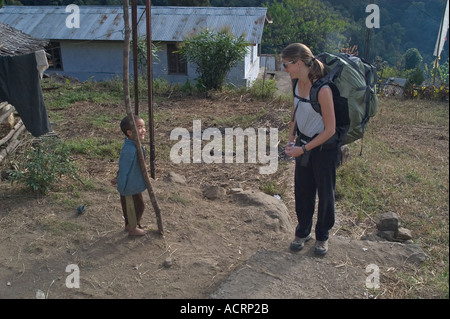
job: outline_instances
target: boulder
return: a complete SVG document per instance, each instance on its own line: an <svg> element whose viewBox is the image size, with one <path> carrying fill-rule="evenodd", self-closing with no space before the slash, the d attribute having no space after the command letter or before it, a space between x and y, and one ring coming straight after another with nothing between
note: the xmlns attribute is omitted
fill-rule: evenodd
<svg viewBox="0 0 450 319"><path fill-rule="evenodd" d="M253 206L262 212L265 216L269 218L266 222L266 226L268 226L274 230L282 229L290 234L294 234L294 227L287 208L283 201L265 193L253 190L247 190L239 192L232 193L233 198L242 205Z"/></svg>

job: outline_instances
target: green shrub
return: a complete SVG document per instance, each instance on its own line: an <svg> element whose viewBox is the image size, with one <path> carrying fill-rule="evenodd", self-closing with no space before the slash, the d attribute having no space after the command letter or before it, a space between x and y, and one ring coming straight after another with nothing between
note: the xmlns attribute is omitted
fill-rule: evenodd
<svg viewBox="0 0 450 319"><path fill-rule="evenodd" d="M405 97L412 99L436 100L439 101L449 101L449 87L442 85L439 88L434 85L424 86L413 85L409 85L411 86L405 87L404 93Z"/></svg>
<svg viewBox="0 0 450 319"><path fill-rule="evenodd" d="M425 79L423 73L423 72L420 68L416 68L410 75L407 80L405 87L406 88L407 88L412 85L419 85L419 86L423 83Z"/></svg>
<svg viewBox="0 0 450 319"><path fill-rule="evenodd" d="M24 183L33 191L42 194L47 194L52 184L60 179L62 175L75 175L77 170L76 164L70 157L70 152L66 145L56 138L46 138L25 153L25 161L23 164L23 170L9 170L8 173L12 182L16 181Z"/></svg>
<svg viewBox="0 0 450 319"><path fill-rule="evenodd" d="M252 86L248 89L251 95L255 97L259 97L264 99L268 98L270 99L274 98L275 94L277 93L278 89L276 85L277 84L276 80L270 79L266 79L264 82L262 79L258 79L256 80L255 80Z"/></svg>
<svg viewBox="0 0 450 319"><path fill-rule="evenodd" d="M206 29L196 35L186 40L182 45L179 51L188 61L196 65L196 70L199 75L197 86L200 90L204 85L204 90L215 90L221 88L228 72L244 58L247 52L249 44L243 36L237 37L233 36L229 30L225 29L216 33Z"/></svg>
<svg viewBox="0 0 450 319"><path fill-rule="evenodd" d="M154 94L161 94L159 95L167 94L169 93L171 89L171 84L165 79L161 78L157 78L153 80L153 90Z"/></svg>
<svg viewBox="0 0 450 319"><path fill-rule="evenodd" d="M260 185L260 190L265 193L272 196L278 195L278 196L282 197L284 196L286 191L286 187L285 185L281 185L275 180L268 180Z"/></svg>

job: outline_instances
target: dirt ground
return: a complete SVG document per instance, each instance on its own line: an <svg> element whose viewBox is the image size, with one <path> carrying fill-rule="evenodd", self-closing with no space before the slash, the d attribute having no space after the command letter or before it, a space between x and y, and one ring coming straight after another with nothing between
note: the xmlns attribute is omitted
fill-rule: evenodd
<svg viewBox="0 0 450 319"><path fill-rule="evenodd" d="M291 227L280 227L279 221L267 216L264 207L236 200L232 189L240 187L245 191L259 192L258 186L275 177L258 174L258 164L176 164L160 158L157 153L156 176L152 183L162 214L164 234L159 234L153 209L148 194L144 194L147 207L142 221L147 233L144 237L129 237L125 232L118 194L110 182L117 170L117 162L77 156L81 177L90 181L88 186L67 178L53 189L50 195L38 198L5 181L0 182L0 298L29 299L40 297L51 299L137 299L282 298L313 298L366 299L372 297L372 291L366 287L367 266L377 264L383 273L398 269L414 272L417 260L411 257L421 253L407 245L369 242L341 235L339 226L346 222L338 212L336 225L330 243L330 251L325 257L315 257L312 252L314 241L309 242L302 252L294 254L288 249L296 219L293 210L293 161L282 157L276 176L279 184L289 185L280 206L285 205L290 215ZM171 129L177 127L192 128L192 119L200 119L204 128L209 127L214 118L254 114L267 110L258 127L278 127L280 131L286 128L286 110L268 102L256 101L246 97L215 96L208 98L173 99L155 104L157 111L167 115L156 127L157 150L167 153ZM101 137L107 140L123 140L118 125L124 113L121 105L100 104L83 102L74 104L71 108L55 111L68 120L54 128L60 138ZM92 112L114 114L110 129L94 127L80 113L88 114ZM207 186L219 186L218 197L213 199L206 198L204 191ZM185 178L181 181L167 178L171 171ZM364 226L369 233L376 226L368 219ZM74 287L76 271L79 275L80 288ZM76 210L79 205L85 205L85 210L80 216Z"/></svg>

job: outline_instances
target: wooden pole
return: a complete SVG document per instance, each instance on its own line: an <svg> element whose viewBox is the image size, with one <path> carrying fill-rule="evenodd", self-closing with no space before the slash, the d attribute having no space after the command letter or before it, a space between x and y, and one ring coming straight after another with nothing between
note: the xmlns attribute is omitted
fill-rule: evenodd
<svg viewBox="0 0 450 319"><path fill-rule="evenodd" d="M434 63L433 82L433 86L435 85L436 75L437 73L438 61L440 57L440 51L439 53L441 38L442 32L446 10L444 8L444 12L442 17L440 26L439 31L438 40L436 48L436 58Z"/></svg>
<svg viewBox="0 0 450 319"><path fill-rule="evenodd" d="M130 40L130 32L131 34L129 18L129 0L123 0L124 20L125 31L124 46L123 77L123 81L125 100L125 104L127 115L132 127L133 135L136 139L134 141L136 145L139 162L141 169L147 188L156 216L159 233L163 235L163 227L160 209L148 174L146 168L141 144L139 139L136 125L133 114L131 110L129 80L129 62Z"/></svg>
<svg viewBox="0 0 450 319"><path fill-rule="evenodd" d="M146 0L146 31L147 35L146 39L147 49L147 65L148 99L148 108L149 124L150 146L150 169L151 177L155 180L155 161L156 157L155 142L154 116L153 113L153 91L152 52L152 40L151 17L151 0Z"/></svg>
<svg viewBox="0 0 450 319"><path fill-rule="evenodd" d="M133 53L134 87L135 114L139 116L139 90L138 83L139 79L138 72L138 43L137 10L137 0L131 0L132 12L132 33Z"/></svg>

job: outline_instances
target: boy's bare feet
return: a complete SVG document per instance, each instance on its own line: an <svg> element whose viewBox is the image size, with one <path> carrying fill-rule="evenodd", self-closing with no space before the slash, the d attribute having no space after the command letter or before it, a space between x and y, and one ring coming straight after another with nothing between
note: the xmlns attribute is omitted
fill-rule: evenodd
<svg viewBox="0 0 450 319"><path fill-rule="evenodd" d="M127 230L130 236L141 236L146 234L146 231L139 227L141 225L137 225L139 226L133 228L127 225L125 228L126 232Z"/></svg>
<svg viewBox="0 0 450 319"><path fill-rule="evenodd" d="M130 236L142 236L146 234L146 231L141 229L137 227L129 229L128 228L128 232Z"/></svg>

